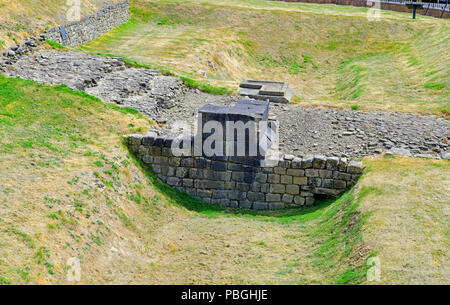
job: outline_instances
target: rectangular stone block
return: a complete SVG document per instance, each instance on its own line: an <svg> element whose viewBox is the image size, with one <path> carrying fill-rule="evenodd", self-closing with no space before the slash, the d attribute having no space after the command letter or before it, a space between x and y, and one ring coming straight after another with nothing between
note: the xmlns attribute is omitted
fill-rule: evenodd
<svg viewBox="0 0 450 305"><path fill-rule="evenodd" d="M244 181L244 172L232 172L232 180L235 181L240 182Z"/></svg>
<svg viewBox="0 0 450 305"><path fill-rule="evenodd" d="M265 200L265 196L264 193L252 192L248 192L247 195L247 199L250 201L254 202L259 201L263 201Z"/></svg>
<svg viewBox="0 0 450 305"><path fill-rule="evenodd" d="M300 158L294 158L294 159L291 163L291 168L294 169L301 169L301 165L302 161Z"/></svg>
<svg viewBox="0 0 450 305"><path fill-rule="evenodd" d="M188 168L182 167L178 167L176 170L176 176L180 178L184 178L188 177L189 172Z"/></svg>
<svg viewBox="0 0 450 305"><path fill-rule="evenodd" d="M266 202L254 202L253 205L253 209L258 210L263 210L268 209L268 203Z"/></svg>
<svg viewBox="0 0 450 305"><path fill-rule="evenodd" d="M328 157L327 159L326 168L329 170L336 170L338 169L339 159L338 157Z"/></svg>
<svg viewBox="0 0 450 305"><path fill-rule="evenodd" d="M250 185L246 183L242 183L238 182L237 184L236 182L236 189L239 191L244 192L248 192L250 189Z"/></svg>
<svg viewBox="0 0 450 305"><path fill-rule="evenodd" d="M308 184L315 187L320 187L322 184L322 179L320 178L308 178Z"/></svg>
<svg viewBox="0 0 450 305"><path fill-rule="evenodd" d="M216 175L217 179L223 181L230 181L231 179L231 177L232 173L230 172L217 172Z"/></svg>
<svg viewBox="0 0 450 305"><path fill-rule="evenodd" d="M171 186L178 186L180 183L180 179L176 177L168 177L166 183Z"/></svg>
<svg viewBox="0 0 450 305"><path fill-rule="evenodd" d="M335 180L331 179L323 179L322 182L322 186L325 188L333 188L334 186L333 181Z"/></svg>
<svg viewBox="0 0 450 305"><path fill-rule="evenodd" d="M297 205L305 205L305 197L299 196L295 196L294 199L294 203Z"/></svg>
<svg viewBox="0 0 450 305"><path fill-rule="evenodd" d="M291 204L293 201L294 196L290 194L284 194L282 198L282 202L289 204Z"/></svg>
<svg viewBox="0 0 450 305"><path fill-rule="evenodd" d="M181 158L177 157L171 157L168 159L169 165L174 166L180 166L181 160Z"/></svg>
<svg viewBox="0 0 450 305"><path fill-rule="evenodd" d="M308 178L306 177L294 177L293 180L293 184L300 185L307 185L308 183Z"/></svg>
<svg viewBox="0 0 450 305"><path fill-rule="evenodd" d="M267 181L268 175L263 173L259 173L255 174L255 181L262 183L266 183Z"/></svg>
<svg viewBox="0 0 450 305"><path fill-rule="evenodd" d="M194 180L192 179L186 178L184 179L183 180L183 186L185 187L189 187L189 188L194 186Z"/></svg>
<svg viewBox="0 0 450 305"><path fill-rule="evenodd" d="M193 167L194 165L194 159L192 158L185 158L181 159L181 166L186 167Z"/></svg>
<svg viewBox="0 0 450 305"><path fill-rule="evenodd" d="M324 178L332 178L333 176L333 171L324 169L320 169L319 172L319 177Z"/></svg>
<svg viewBox="0 0 450 305"><path fill-rule="evenodd" d="M352 178L351 174L341 172L337 171L335 171L334 174L334 178L338 180L352 181L350 180L352 180Z"/></svg>
<svg viewBox="0 0 450 305"><path fill-rule="evenodd" d="M195 167L198 168L205 168L207 167L207 163L205 159L199 158L200 159L195 159Z"/></svg>
<svg viewBox="0 0 450 305"><path fill-rule="evenodd" d="M267 184L261 184L261 192L268 193L270 192L270 184L266 183Z"/></svg>
<svg viewBox="0 0 450 305"><path fill-rule="evenodd" d="M342 180L333 180L333 187L339 189L344 189L348 186L347 185L346 181Z"/></svg>
<svg viewBox="0 0 450 305"><path fill-rule="evenodd" d="M253 182L250 186L250 190L254 192L260 192L261 190L261 184L258 182Z"/></svg>
<svg viewBox="0 0 450 305"><path fill-rule="evenodd" d="M317 156L314 156L313 164L313 168L319 169L323 169L327 166L326 165L327 160L325 156L319 155L315 155Z"/></svg>
<svg viewBox="0 0 450 305"><path fill-rule="evenodd" d="M227 163L219 161L212 161L211 164L211 169L217 171L226 171L227 169Z"/></svg>
<svg viewBox="0 0 450 305"><path fill-rule="evenodd" d="M280 175L285 175L286 173L286 168L282 167L277 166L279 167L274 167L274 173Z"/></svg>
<svg viewBox="0 0 450 305"><path fill-rule="evenodd" d="M350 161L347 166L347 172L353 174L361 174L362 172L363 167L362 166L362 162L360 161Z"/></svg>
<svg viewBox="0 0 450 305"><path fill-rule="evenodd" d="M266 202L277 202L281 201L281 195L279 194L275 194L270 193L266 194Z"/></svg>
<svg viewBox="0 0 450 305"><path fill-rule="evenodd" d="M251 209L253 204L248 200L242 200L240 201L239 202L239 206L240 208Z"/></svg>
<svg viewBox="0 0 450 305"><path fill-rule="evenodd" d="M303 159L302 160L301 168L304 169L312 168L313 166L313 162L314 158L312 157L307 157Z"/></svg>
<svg viewBox="0 0 450 305"><path fill-rule="evenodd" d="M286 203L280 202L270 202L269 205L269 209L272 210L279 210L284 209L286 205L284 204Z"/></svg>
<svg viewBox="0 0 450 305"><path fill-rule="evenodd" d="M267 182L272 183L279 183L280 181L280 175L276 174L268 174L268 177Z"/></svg>
<svg viewBox="0 0 450 305"><path fill-rule="evenodd" d="M305 176L308 177L319 177L319 173L317 169L306 169L305 172Z"/></svg>
<svg viewBox="0 0 450 305"><path fill-rule="evenodd" d="M293 179L292 176L286 175L281 175L280 178L280 182L283 184L292 184Z"/></svg>

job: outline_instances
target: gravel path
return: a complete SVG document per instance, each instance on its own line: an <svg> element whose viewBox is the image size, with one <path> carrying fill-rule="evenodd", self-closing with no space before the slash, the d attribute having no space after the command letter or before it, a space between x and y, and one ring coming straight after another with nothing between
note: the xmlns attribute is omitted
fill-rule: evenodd
<svg viewBox="0 0 450 305"><path fill-rule="evenodd" d="M421 116L413 114L383 112L379 111L370 112L307 108L294 105L270 104L270 116L279 122L280 130L280 141L283 152L299 156L314 154L323 154L328 156L359 157L376 154L385 151L406 155L449 158L450 122L434 116ZM162 125L154 127L160 133L168 133L173 122L181 120L194 124L197 110L205 104L230 105L239 98L234 96L215 96L186 87L179 78L163 75L158 71L140 68L127 68L120 58L108 58L81 53L47 50L21 59L7 70L5 75L33 80L41 83L64 84L73 89L82 90L107 102L135 108Z"/></svg>

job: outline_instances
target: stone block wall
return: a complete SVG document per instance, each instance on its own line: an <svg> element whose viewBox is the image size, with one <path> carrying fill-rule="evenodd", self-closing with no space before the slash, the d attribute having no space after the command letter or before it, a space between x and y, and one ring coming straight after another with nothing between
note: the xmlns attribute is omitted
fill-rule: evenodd
<svg viewBox="0 0 450 305"><path fill-rule="evenodd" d="M362 173L362 162L350 161L345 158L318 156L299 158L292 156L285 156L272 167L262 167L263 160L243 162L231 157L217 157L213 158L186 156L180 157L172 155L171 146L174 138L146 136L135 134L127 137L127 143L130 150L145 163L151 165L158 177L169 185L211 204L219 204L225 207L260 209L279 209L293 207L312 206L317 196L337 196L351 186Z"/></svg>
<svg viewBox="0 0 450 305"><path fill-rule="evenodd" d="M118 26L128 21L130 17L130 0L125 0L103 8L95 13L82 18L81 20L73 22L50 29L45 32L46 38L47 40L51 40L67 46L72 46L72 47L89 42ZM63 29L67 35L67 39L63 39L61 31Z"/></svg>
<svg viewBox="0 0 450 305"><path fill-rule="evenodd" d="M346 5L360 7L372 7L373 3L366 0L279 0L277 1L292 2L317 3L322 4L327 4ZM388 3L388 1L384 1L380 3L380 10L389 10L401 12L412 12L412 9L407 8L403 3L396 3L394 2ZM424 8L425 9L418 9L417 14L425 15L440 18L450 18L450 13L448 10L443 12L439 9L435 9L431 8L428 10L426 10L426 2Z"/></svg>

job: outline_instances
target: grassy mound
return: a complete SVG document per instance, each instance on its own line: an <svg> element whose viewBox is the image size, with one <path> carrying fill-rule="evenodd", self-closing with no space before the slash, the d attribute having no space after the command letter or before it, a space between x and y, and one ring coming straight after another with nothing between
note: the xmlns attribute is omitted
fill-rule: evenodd
<svg viewBox="0 0 450 305"><path fill-rule="evenodd" d="M88 44L82 49L97 53L112 53L156 65L178 75L217 86L235 90L242 79L271 79L288 81L300 97L295 100L305 105L322 105L371 110L376 109L425 113L448 114L450 107L449 41L450 25L448 20L420 16L417 20L411 20L409 14L386 11L381 11L381 21L372 21L367 18L367 8L363 8L270 1L235 0L231 1L181 0L162 0L156 1L134 0L131 21Z"/></svg>

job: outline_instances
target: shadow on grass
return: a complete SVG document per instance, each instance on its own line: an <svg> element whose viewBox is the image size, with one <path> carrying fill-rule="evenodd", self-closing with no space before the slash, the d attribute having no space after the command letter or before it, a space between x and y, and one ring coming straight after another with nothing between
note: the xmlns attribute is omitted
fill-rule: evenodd
<svg viewBox="0 0 450 305"><path fill-rule="evenodd" d="M336 201L336 198L329 198L317 201L314 206L305 208L290 208L281 210L271 211L266 210L262 211L247 209L226 208L219 205L207 203L192 196L184 192L167 185L159 179L150 166L146 164L141 160L137 159L131 152L130 156L136 165L146 176L153 187L165 196L170 203L198 213L208 217L241 217L256 218L260 220L286 223L294 221L297 222L306 222L317 218L324 213L325 209Z"/></svg>

